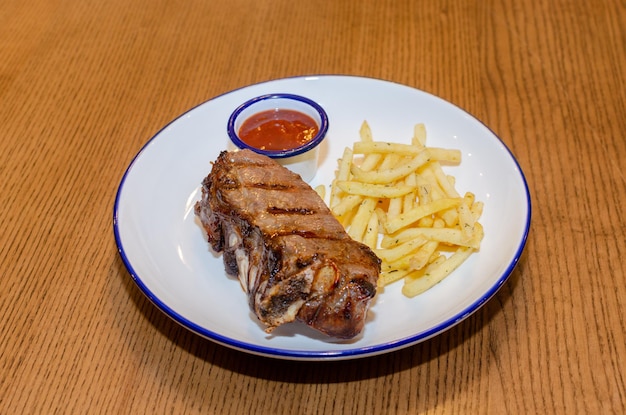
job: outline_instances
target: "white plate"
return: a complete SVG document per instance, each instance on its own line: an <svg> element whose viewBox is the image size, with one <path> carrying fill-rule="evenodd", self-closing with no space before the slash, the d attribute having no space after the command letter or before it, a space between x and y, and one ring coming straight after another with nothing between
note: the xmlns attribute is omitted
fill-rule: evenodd
<svg viewBox="0 0 626 415"><path fill-rule="evenodd" d="M483 124L456 106L429 94L406 86L379 80L346 76L312 76L275 80L242 88L210 100L185 113L157 133L134 158L122 179L115 202L113 224L119 252L136 284L155 305L178 323L198 334L226 346L254 354L293 360L324 360L356 358L384 353L421 342L446 330L466 318L492 297L512 272L524 248L530 224L531 210L529 191L520 167L505 145ZM220 151L229 147L226 126L230 112L247 99L267 93L294 93L309 97L321 104L328 112L330 127L320 155L319 170L311 185L329 184L343 149L357 140L361 122L368 120L375 139L409 143L414 124L422 122L426 125L429 145L460 149L463 157L462 164L444 169L457 177L457 188L460 192L471 191L486 204L481 220L485 234L480 250L443 282L416 298L405 298L400 291L400 283L388 287L374 298L363 334L350 341L327 340L301 324L280 326L272 335L266 334L249 311L246 298L237 280L226 276L221 258L212 253L193 212L194 203L199 199L200 185Z"/></svg>

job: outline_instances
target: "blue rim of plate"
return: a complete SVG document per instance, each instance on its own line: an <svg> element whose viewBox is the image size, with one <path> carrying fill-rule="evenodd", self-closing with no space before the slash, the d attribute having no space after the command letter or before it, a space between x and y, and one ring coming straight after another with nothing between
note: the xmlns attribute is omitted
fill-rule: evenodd
<svg viewBox="0 0 626 415"><path fill-rule="evenodd" d="M456 105L449 103L481 124L497 139L509 155L517 170L524 188L526 198L527 212L523 234L514 255L505 270L490 288L474 302L448 319L422 332L393 341L350 349L340 349L319 351L297 350L267 347L235 340L205 328L184 317L161 301L144 283L134 268L124 250L119 228L118 212L124 184L134 165L145 149L168 127L195 109L208 102L242 89L252 86L280 80L276 79L238 88L216 96L191 108L168 123L149 139L134 157L124 173L117 191L113 211L113 221L114 235L119 254L132 279L147 298L159 309L179 324L200 336L227 347L244 352L266 357L290 360L319 361L324 360L343 360L374 356L402 349L419 343L437 335L460 323L478 310L497 293L500 288L508 279L520 260L528 238L532 214L532 205L528 184L520 165L509 148L490 128L471 114ZM348 78L357 78L383 82L422 91L408 86L380 79L341 75L336 75ZM294 76L286 79L306 78L304 76ZM309 75L322 78L328 75Z"/></svg>

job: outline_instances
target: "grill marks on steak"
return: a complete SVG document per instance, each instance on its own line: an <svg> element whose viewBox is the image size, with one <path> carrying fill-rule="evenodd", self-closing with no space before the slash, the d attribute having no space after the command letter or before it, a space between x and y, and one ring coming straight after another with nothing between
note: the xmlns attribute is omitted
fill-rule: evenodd
<svg viewBox="0 0 626 415"><path fill-rule="evenodd" d="M316 192L297 175L268 158L247 150L234 152L222 152L214 163L211 173L203 180L202 198L194 208L208 236L208 240L215 251L222 252L226 273L237 276L248 297L249 306L269 331L282 324L297 320L333 337L352 338L362 330L370 301L375 295L380 261L368 247L351 239Z"/></svg>

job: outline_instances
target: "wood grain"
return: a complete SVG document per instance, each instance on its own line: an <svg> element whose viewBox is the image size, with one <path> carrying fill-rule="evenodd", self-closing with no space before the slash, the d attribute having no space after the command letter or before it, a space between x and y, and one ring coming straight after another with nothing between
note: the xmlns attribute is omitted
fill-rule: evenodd
<svg viewBox="0 0 626 415"><path fill-rule="evenodd" d="M4 0L0 9L0 240L0 413L159 413L256 414L571 413L625 413L626 381L623 368L626 355L626 218L626 179L624 159L626 152L626 5L620 0L580 2L557 0L435 2L397 1L222 1L111 0L104 2ZM119 182L129 162L152 135L183 111L229 90L265 80L305 74L347 74L386 79L415 87L447 99L484 121L514 153L526 175L533 199L532 227L526 250L510 279L492 300L460 325L424 343L386 355L346 362L302 363L260 358L230 350L187 332L155 308L135 286L118 255L112 233L112 207Z"/></svg>

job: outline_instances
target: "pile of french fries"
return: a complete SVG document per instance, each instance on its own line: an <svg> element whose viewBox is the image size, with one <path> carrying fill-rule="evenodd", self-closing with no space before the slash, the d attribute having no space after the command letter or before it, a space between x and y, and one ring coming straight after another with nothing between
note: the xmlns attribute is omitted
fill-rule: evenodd
<svg viewBox="0 0 626 415"><path fill-rule="evenodd" d="M475 200L475 195L469 192L461 196L455 188L455 178L444 173L442 165L450 164L455 165L461 163L461 151L453 149L445 149L426 146L426 130L424 124L416 124L410 144L374 141L370 127L365 120L360 130L360 140L344 151L330 189L329 205L334 215L342 224L352 238L369 246L383 262L378 285L382 287L403 279L402 293L410 298L422 293L441 281L457 268L474 252L479 249L484 229L478 221L483 211L483 203Z"/></svg>

